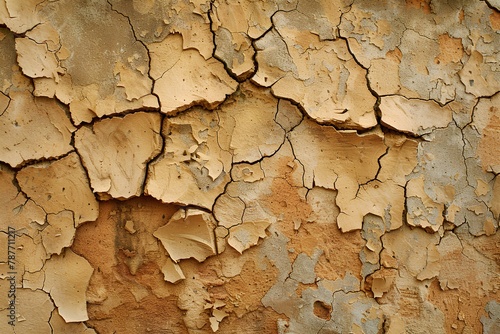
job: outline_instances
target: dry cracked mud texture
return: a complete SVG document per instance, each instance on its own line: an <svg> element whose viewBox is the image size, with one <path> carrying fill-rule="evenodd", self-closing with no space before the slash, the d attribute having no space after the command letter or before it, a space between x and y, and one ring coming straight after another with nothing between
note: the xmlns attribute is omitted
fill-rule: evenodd
<svg viewBox="0 0 500 334"><path fill-rule="evenodd" d="M237 0L0 0L0 333L30 333L281 333L500 333L500 0Z"/></svg>

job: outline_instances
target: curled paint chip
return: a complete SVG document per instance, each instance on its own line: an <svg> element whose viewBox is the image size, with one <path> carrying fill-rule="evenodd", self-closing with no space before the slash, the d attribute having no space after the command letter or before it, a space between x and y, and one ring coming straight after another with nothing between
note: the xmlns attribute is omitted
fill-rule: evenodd
<svg viewBox="0 0 500 334"><path fill-rule="evenodd" d="M168 257L166 262L161 269L161 270L164 275L164 280L174 284L179 282L180 281L185 279L185 276L182 270L178 264L174 262L169 258Z"/></svg>
<svg viewBox="0 0 500 334"><path fill-rule="evenodd" d="M397 130L417 135L421 135L429 133L435 128L442 128L447 126L452 120L452 110L447 106L442 107L434 101L425 101L416 99L412 100L399 96L389 96L381 98L381 102L379 107L382 113L382 122L387 125Z"/></svg>
<svg viewBox="0 0 500 334"><path fill-rule="evenodd" d="M172 217L167 224L157 229L153 235L161 241L173 261L177 262L182 259L194 258L200 262L204 261L208 257L216 254L215 238L213 231L215 227L215 222L211 214L200 210L192 209L179 209Z"/></svg>

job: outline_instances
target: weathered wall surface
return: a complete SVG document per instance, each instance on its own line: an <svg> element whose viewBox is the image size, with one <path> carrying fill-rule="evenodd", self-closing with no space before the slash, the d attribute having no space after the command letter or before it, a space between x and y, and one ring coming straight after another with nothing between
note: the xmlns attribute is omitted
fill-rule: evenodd
<svg viewBox="0 0 500 334"><path fill-rule="evenodd" d="M191 0L0 0L0 294L0 333L12 333L320 333L500 333L500 241L498 232L500 205L500 2L496 0L273 0Z"/></svg>

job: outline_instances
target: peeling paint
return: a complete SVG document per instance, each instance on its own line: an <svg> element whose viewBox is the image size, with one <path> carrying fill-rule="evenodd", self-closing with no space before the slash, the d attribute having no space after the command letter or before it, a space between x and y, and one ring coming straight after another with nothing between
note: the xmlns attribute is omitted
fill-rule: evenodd
<svg viewBox="0 0 500 334"><path fill-rule="evenodd" d="M389 0L233 1L215 0L79 1L0 0L0 251L1 333L307 333L495 333L499 331L499 282L500 152L499 2L495 0L469 1Z"/></svg>

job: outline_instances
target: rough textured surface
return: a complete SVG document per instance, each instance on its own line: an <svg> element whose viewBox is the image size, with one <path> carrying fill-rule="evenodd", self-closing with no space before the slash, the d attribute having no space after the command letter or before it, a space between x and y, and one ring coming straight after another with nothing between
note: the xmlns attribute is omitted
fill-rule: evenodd
<svg viewBox="0 0 500 334"><path fill-rule="evenodd" d="M232 158L227 143L220 143L218 139L219 123L217 113L204 110L200 108L193 109L175 118L164 118L162 132L165 143L162 154L150 164L145 188L145 193L166 202L200 206L208 209L212 207L215 198L224 191L224 187L230 179L229 173L231 169Z"/></svg>
<svg viewBox="0 0 500 334"><path fill-rule="evenodd" d="M315 1L313 6L300 3L295 10L277 13L273 16L274 28L256 42L257 54L256 58L259 68L253 80L260 85L272 88L274 95L295 101L303 107L308 115L320 123L334 124L343 128L366 129L376 125L374 106L376 99L369 90L366 78L366 70L357 64L349 50L345 40L336 39L335 32L342 10L347 9L338 0L332 4L327 1Z"/></svg>
<svg viewBox="0 0 500 334"><path fill-rule="evenodd" d="M359 0L175 0L60 0L0 0L0 287L0 333L121 333L368 333L498 333L500 329L500 233L500 2L496 0L391 0L381 1Z"/></svg>

